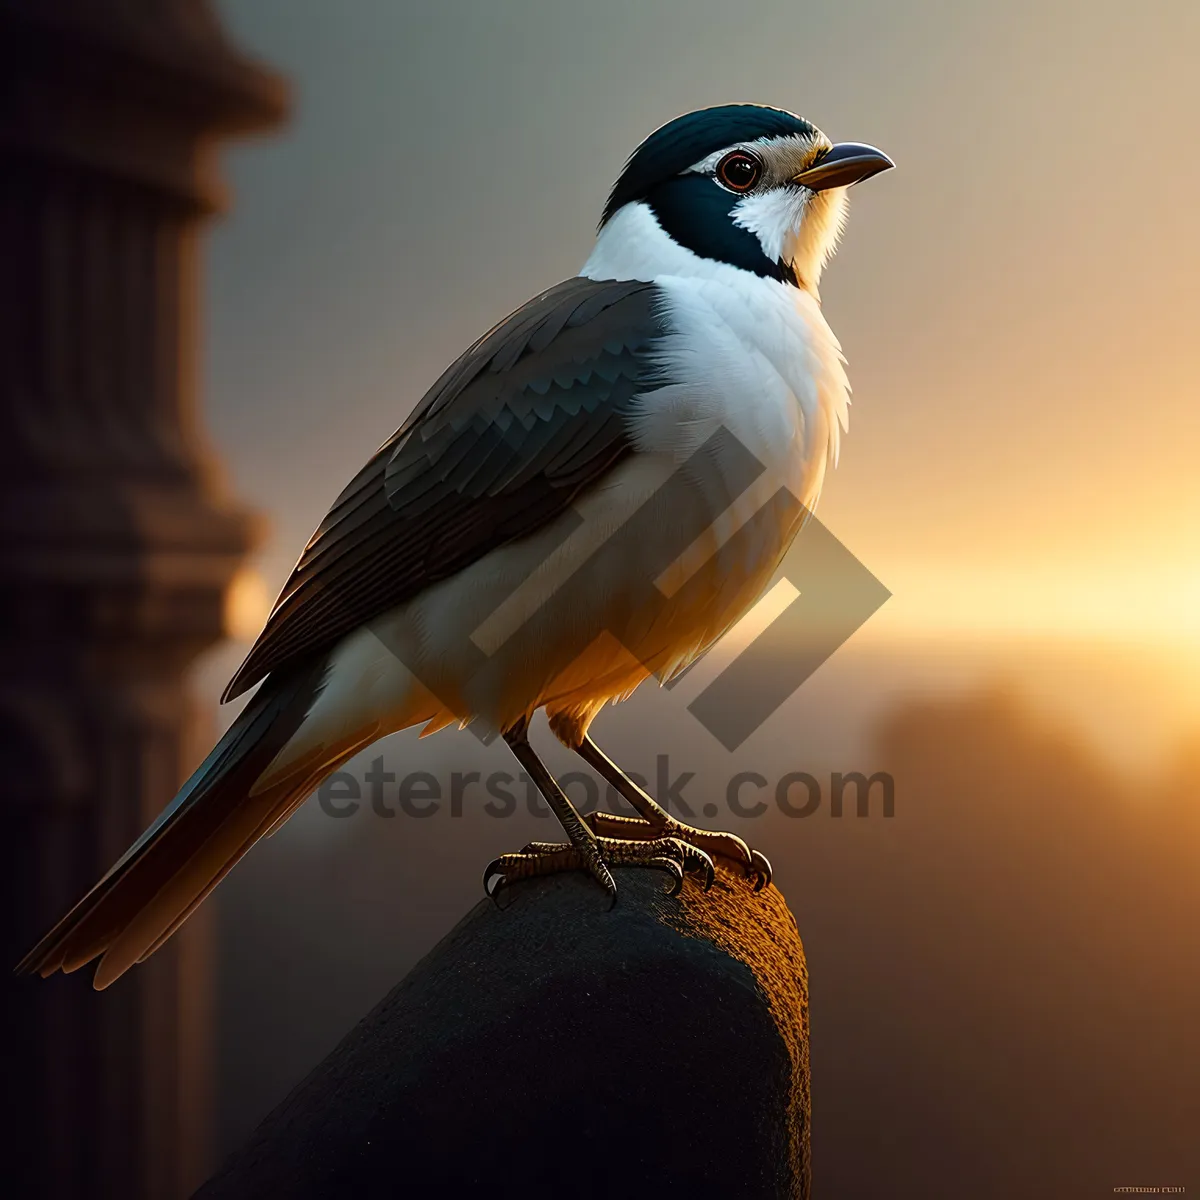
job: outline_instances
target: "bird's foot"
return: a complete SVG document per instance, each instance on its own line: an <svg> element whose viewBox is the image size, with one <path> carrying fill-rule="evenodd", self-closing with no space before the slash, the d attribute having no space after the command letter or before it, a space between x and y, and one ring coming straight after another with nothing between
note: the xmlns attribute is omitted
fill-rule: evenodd
<svg viewBox="0 0 1200 1200"><path fill-rule="evenodd" d="M593 845L599 858L593 858L591 845L585 851L569 843L531 842L518 853L505 854L490 862L484 873L484 889L495 900L503 889L520 880L544 876L564 871L585 870L592 874L609 893L615 904L616 886L608 867L646 867L666 871L673 879L672 896L679 893L686 874L699 874L706 890L712 885L714 874L713 860L705 851L674 836L636 839L597 836Z"/></svg>
<svg viewBox="0 0 1200 1200"><path fill-rule="evenodd" d="M599 811L584 815L584 820L598 837L641 842L665 838L676 839L705 852L710 856L719 856L733 861L743 869L747 878L753 880L755 891L759 891L772 881L772 866L764 854L749 847L745 841L736 835L721 831L707 831L670 819L660 824L638 817Z"/></svg>

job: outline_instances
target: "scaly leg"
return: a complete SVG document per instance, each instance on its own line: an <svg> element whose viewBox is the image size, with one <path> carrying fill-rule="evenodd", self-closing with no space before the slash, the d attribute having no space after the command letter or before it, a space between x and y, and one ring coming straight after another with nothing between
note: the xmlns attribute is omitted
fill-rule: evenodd
<svg viewBox="0 0 1200 1200"><path fill-rule="evenodd" d="M504 855L490 863L484 873L484 888L494 899L505 886L518 880L569 870L586 870L603 886L615 904L617 888L608 864L663 869L673 876L677 893L686 871L703 871L706 887L711 886L714 865L706 852L672 836L633 840L600 837L585 823L529 743L527 722L523 720L503 733L504 739L564 828L570 844L532 842L519 853ZM488 885L497 877L499 881L494 888Z"/></svg>
<svg viewBox="0 0 1200 1200"><path fill-rule="evenodd" d="M772 870L769 860L757 850L751 850L741 838L726 832L701 830L675 819L604 754L588 734L584 734L577 746L560 735L560 739L573 750L640 813L640 818L600 812L591 813L586 819L594 833L615 838L641 841L666 837L676 838L707 852L731 859L743 867L747 876L754 878L756 892L771 882Z"/></svg>

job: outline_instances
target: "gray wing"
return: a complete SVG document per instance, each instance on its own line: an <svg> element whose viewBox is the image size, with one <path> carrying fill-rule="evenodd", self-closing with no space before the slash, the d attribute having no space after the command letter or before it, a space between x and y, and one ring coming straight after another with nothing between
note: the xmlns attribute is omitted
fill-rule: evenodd
<svg viewBox="0 0 1200 1200"><path fill-rule="evenodd" d="M657 289L652 283L574 278L535 297L486 334L449 368L404 423L343 491L307 545L253 649L226 689L223 700L234 698L280 666L333 645L346 634L432 584L465 568L496 546L531 533L568 507L577 495L632 451L627 423L630 401L659 385L648 351L664 332Z"/></svg>

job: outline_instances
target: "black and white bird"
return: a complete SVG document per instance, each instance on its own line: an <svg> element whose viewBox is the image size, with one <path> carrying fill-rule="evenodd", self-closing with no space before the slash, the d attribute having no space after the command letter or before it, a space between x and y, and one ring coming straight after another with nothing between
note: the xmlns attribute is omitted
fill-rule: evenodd
<svg viewBox="0 0 1200 1200"><path fill-rule="evenodd" d="M501 734L566 830L566 844L532 844L489 865L485 886L561 869L586 869L615 899L614 865L642 865L712 878L712 854L739 862L761 887L770 864L733 834L699 831L676 821L602 753L587 733L596 713L652 676L664 681L706 652L760 597L819 493L847 421L848 387L839 345L822 315L816 287L843 227L848 187L893 165L882 152L862 144L833 144L811 123L782 109L737 103L689 113L656 130L633 153L607 199L593 251L579 274L533 298L477 341L451 366L340 495L306 547L224 700L261 685L218 744L146 832L18 966L32 972L72 971L100 956L94 986L102 989L159 947L257 840L284 823L323 778L378 738L414 725L430 730L475 721ZM552 730L642 814L579 816L535 753L526 734L533 714L544 707ZM604 549L668 485L674 490L652 526L607 555ZM763 520L764 500L782 489L796 501ZM759 469L750 487L740 465L749 457Z"/></svg>

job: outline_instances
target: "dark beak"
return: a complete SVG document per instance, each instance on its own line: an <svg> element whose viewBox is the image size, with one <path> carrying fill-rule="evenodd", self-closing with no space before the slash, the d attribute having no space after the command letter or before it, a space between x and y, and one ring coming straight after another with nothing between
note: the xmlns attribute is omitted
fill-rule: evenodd
<svg viewBox="0 0 1200 1200"><path fill-rule="evenodd" d="M809 167L794 177L794 181L814 191L818 191L855 184L895 166L889 157L880 150L863 143L837 143L822 155Z"/></svg>

